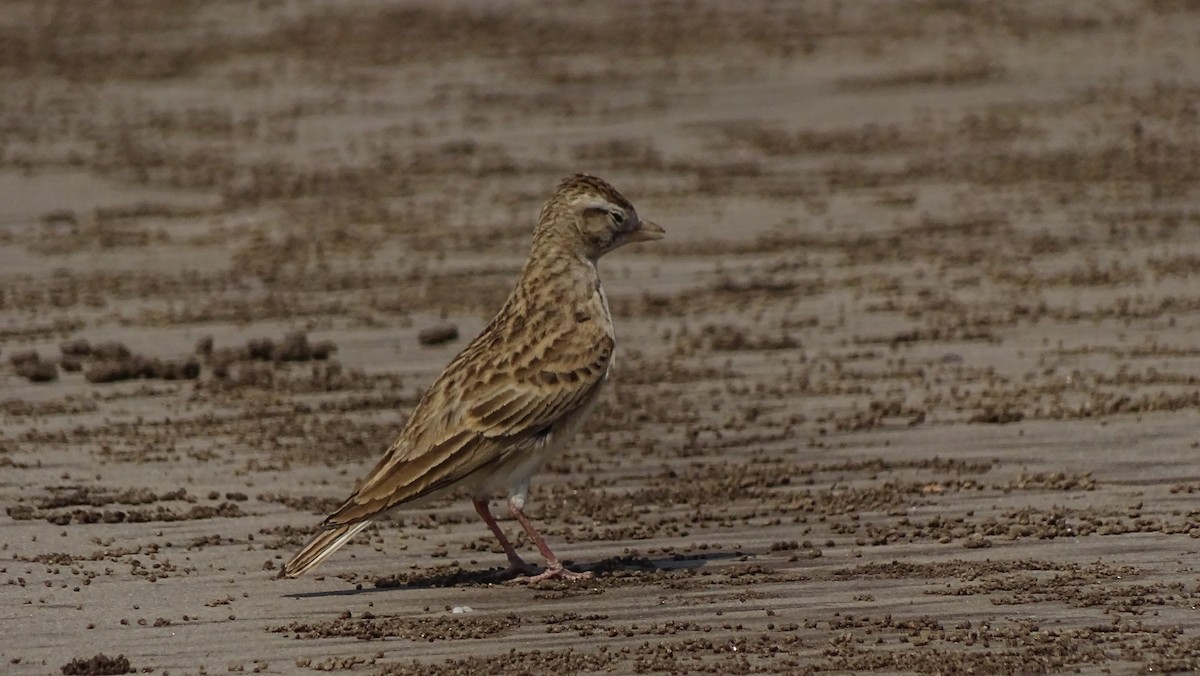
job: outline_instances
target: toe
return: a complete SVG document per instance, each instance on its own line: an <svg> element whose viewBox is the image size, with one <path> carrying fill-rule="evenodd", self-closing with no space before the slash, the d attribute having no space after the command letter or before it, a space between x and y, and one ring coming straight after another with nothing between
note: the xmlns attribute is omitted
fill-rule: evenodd
<svg viewBox="0 0 1200 676"><path fill-rule="evenodd" d="M561 566L550 568L538 574L525 576L513 579L513 582L517 582L525 584L535 584L544 580L557 579L571 581L589 579L593 577L592 573L588 571L576 572Z"/></svg>

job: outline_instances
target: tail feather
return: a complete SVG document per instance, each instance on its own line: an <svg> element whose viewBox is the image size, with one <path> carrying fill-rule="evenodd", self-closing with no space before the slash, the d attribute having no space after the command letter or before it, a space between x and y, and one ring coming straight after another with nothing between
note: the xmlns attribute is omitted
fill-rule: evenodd
<svg viewBox="0 0 1200 676"><path fill-rule="evenodd" d="M370 523L368 519L359 522L347 524L323 530L315 536L290 560L282 568L276 578L296 578L322 562L352 538Z"/></svg>

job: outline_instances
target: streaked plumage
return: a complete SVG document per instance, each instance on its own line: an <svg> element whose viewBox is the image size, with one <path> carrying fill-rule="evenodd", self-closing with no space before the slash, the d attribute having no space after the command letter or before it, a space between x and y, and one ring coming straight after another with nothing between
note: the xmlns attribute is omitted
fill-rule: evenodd
<svg viewBox="0 0 1200 676"><path fill-rule="evenodd" d="M609 374L614 358L615 338L610 313L595 264L601 256L625 244L662 238L663 230L653 223L640 220L631 204L605 181L585 174L566 178L542 209L529 256L515 288L495 318L443 371L414 409L398 439L345 503L324 521L324 529L284 566L278 577L296 577L320 563L375 518L395 508L457 489L468 490L481 517L500 541L513 568L528 574L533 568L521 560L490 513L487 500L497 492L507 492L511 511L547 560L547 571L530 579L580 576L564 568L522 511L531 475L577 431L596 401Z"/></svg>

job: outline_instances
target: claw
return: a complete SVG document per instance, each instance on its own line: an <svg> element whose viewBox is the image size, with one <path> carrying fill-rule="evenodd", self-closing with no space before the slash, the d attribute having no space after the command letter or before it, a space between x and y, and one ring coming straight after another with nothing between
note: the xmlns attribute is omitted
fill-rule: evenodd
<svg viewBox="0 0 1200 676"><path fill-rule="evenodd" d="M576 572L561 566L553 567L535 575L529 574L515 578L511 582L523 584L535 584L542 581L552 579L559 579L570 581L590 579L593 577L593 573L589 571Z"/></svg>

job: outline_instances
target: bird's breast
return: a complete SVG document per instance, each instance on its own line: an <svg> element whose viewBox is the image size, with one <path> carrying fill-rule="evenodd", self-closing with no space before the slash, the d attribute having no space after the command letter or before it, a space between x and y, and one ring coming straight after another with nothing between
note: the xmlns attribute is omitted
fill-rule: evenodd
<svg viewBox="0 0 1200 676"><path fill-rule="evenodd" d="M589 310L596 328L596 343L608 342L612 346L607 365L602 378L607 379L615 363L616 357L616 351L615 330L613 325L607 297L602 287L597 282L592 297L589 302Z"/></svg>

